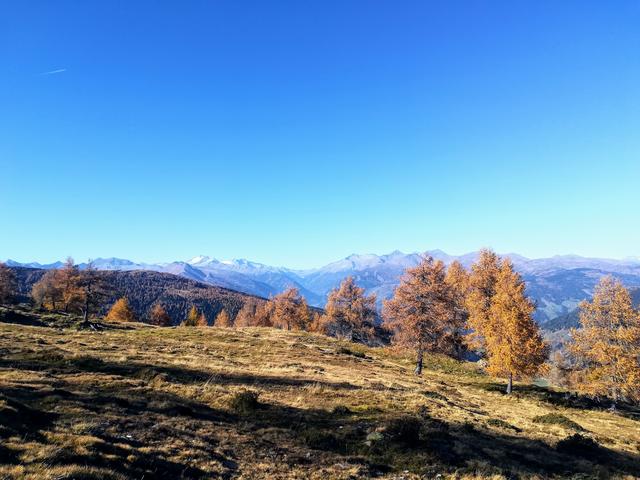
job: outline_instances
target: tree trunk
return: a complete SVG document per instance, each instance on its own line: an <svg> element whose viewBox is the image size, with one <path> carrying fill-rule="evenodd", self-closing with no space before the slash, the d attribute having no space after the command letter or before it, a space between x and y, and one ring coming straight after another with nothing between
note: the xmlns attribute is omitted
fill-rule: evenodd
<svg viewBox="0 0 640 480"><path fill-rule="evenodd" d="M89 293L88 291L85 295L85 302L83 312L83 325L89 325Z"/></svg>
<svg viewBox="0 0 640 480"><path fill-rule="evenodd" d="M619 401L620 396L618 393L617 389L614 389L612 397L612 403L609 410L613 412L615 412L617 407L618 399Z"/></svg>
<svg viewBox="0 0 640 480"><path fill-rule="evenodd" d="M421 375L423 367L423 350L422 346L419 346L418 349L417 355L416 366L414 372L417 375Z"/></svg>
<svg viewBox="0 0 640 480"><path fill-rule="evenodd" d="M513 382L513 374L511 373L510 372L507 386L506 391L507 394L511 394L512 390Z"/></svg>

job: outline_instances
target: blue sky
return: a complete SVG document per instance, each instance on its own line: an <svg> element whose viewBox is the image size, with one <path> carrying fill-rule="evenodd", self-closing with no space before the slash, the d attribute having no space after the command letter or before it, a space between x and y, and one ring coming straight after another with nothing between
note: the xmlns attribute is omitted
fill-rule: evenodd
<svg viewBox="0 0 640 480"><path fill-rule="evenodd" d="M457 255L484 246L534 257L565 253L622 258L640 253L640 1L423 2L384 1L250 2L233 0L174 2L34 1L0 3L0 258L49 261L72 255L78 260L112 255L140 261L167 261L205 254L220 258L243 257L266 263L298 267L317 266L353 253L441 249Z"/></svg>

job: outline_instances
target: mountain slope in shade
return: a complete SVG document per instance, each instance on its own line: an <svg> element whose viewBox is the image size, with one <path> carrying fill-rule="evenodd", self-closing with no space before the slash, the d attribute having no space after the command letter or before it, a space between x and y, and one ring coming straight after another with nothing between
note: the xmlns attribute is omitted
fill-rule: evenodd
<svg viewBox="0 0 640 480"><path fill-rule="evenodd" d="M575 308L568 313L559 316L550 320L544 324L546 329L553 331L569 329L578 327L580 322L579 317L580 312L579 308ZM635 288L630 290L631 299L636 308L640 307L640 288Z"/></svg>
<svg viewBox="0 0 640 480"><path fill-rule="evenodd" d="M271 266L243 259L219 260L209 256L200 255L186 262L175 262L163 264L145 264L117 258L97 259L92 263L100 270L148 270L174 274L197 281L263 297L270 297L290 287L298 288L312 306L324 306L327 294L347 276L351 276L370 294L376 294L380 306L383 299L390 298L404 271L418 264L423 255L430 255L448 264L457 259L467 268L478 258L478 251L458 256L438 250L431 250L424 253L403 253L398 250L385 255L368 254L360 255L355 254L317 269L297 270ZM564 255L541 259L530 259L514 253L507 254L526 281L528 294L535 300L538 307L535 316L538 321L544 322L570 312L583 300L590 297L594 287L602 276L610 274L620 278L627 287L640 287L640 260L631 258L623 260L588 258L572 255ZM38 268L58 268L60 262L51 265L25 264L9 261L9 265L20 265Z"/></svg>
<svg viewBox="0 0 640 480"><path fill-rule="evenodd" d="M154 304L162 303L176 325L185 318L192 305L202 311L211 324L222 308L226 310L231 316L235 316L245 303L260 304L266 300L258 297L192 280L182 276L146 270L130 271L120 271L112 269L98 272L110 289L110 295L101 301L101 311L103 315L118 298L126 297L137 317L141 319L147 319ZM26 300L34 283L40 279L46 270L21 267L14 267L18 283L18 289L22 300Z"/></svg>
<svg viewBox="0 0 640 480"><path fill-rule="evenodd" d="M5 262L7 266L15 267L38 268L43 269L47 269L58 268L63 267L64 263L60 261L48 264L41 264L37 262L23 263L17 262L9 259Z"/></svg>

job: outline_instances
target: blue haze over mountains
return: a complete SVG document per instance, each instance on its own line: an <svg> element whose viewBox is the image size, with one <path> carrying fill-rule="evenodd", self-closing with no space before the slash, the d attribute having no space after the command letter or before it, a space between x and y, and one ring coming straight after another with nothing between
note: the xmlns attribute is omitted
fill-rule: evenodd
<svg viewBox="0 0 640 480"><path fill-rule="evenodd" d="M459 256L450 255L438 249L421 253L404 253L396 251L386 255L367 254L350 256L317 269L299 270L270 266L243 259L223 261L207 256L197 256L186 262L180 261L158 264L145 264L117 258L99 258L92 261L95 267L102 270L149 270L170 273L206 283L264 297L272 296L290 287L297 287L311 305L322 307L330 290L334 288L346 277L350 275L370 294L376 294L379 304L382 300L391 296L404 270L417 264L426 253L447 263L458 260L467 268L477 257L478 251ZM595 285L602 276L610 274L618 278L628 287L640 287L640 260L635 258L620 260L589 258L572 255L558 256L540 259L529 259L516 254L507 254L526 282L528 294L537 302L536 320L543 323L570 312L576 308L579 302L591 296ZM58 268L61 262L45 265L34 263L20 263L9 260L8 265L38 268Z"/></svg>

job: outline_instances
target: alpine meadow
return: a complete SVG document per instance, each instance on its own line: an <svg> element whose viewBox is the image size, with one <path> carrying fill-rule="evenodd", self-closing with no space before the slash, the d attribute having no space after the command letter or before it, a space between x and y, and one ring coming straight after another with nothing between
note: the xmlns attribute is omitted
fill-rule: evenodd
<svg viewBox="0 0 640 480"><path fill-rule="evenodd" d="M0 480L290 479L486 480L640 479L640 193L640 4L634 0L610 2L519 2L343 1L84 2L8 1L0 9L0 347Z"/></svg>

